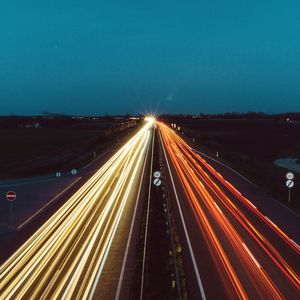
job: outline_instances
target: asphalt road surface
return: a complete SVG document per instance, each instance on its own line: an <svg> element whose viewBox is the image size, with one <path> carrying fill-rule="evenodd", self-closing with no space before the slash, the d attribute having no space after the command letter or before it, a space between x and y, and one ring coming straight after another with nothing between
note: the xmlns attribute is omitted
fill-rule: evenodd
<svg viewBox="0 0 300 300"><path fill-rule="evenodd" d="M137 219L141 214L143 203L141 195L146 192L150 177L145 175L153 150L151 146L153 142L153 120L151 120L118 151L88 180L7 260L0 266L0 299L127 299L132 281L130 272L134 273L134 247L133 236L137 241L140 223ZM159 135L154 147L162 146L166 168L164 171L170 187L171 205L178 224L183 247L183 254L188 294L193 299L300 299L300 250L297 239L291 237L290 233L274 222L248 197L234 186L210 164L170 128L162 123L157 123ZM286 221L298 222L292 212L284 211ZM300 224L293 224L293 228L300 228ZM162 295L165 299L169 295Z"/></svg>
<svg viewBox="0 0 300 300"><path fill-rule="evenodd" d="M143 175L152 138L152 122L149 122L131 139L72 196L65 204L48 219L42 227L38 230L0 267L0 299L45 299L49 298L78 299L112 299L120 288L120 280L122 264L128 243L127 242L134 206L138 198L141 186L140 182ZM113 258L111 250L114 247L119 249Z"/></svg>
<svg viewBox="0 0 300 300"><path fill-rule="evenodd" d="M173 187L174 205L177 209L177 217L182 229L182 236L185 241L185 249L186 263L189 269L187 281L190 289L190 295L194 299L300 299L300 250L299 245L274 223L260 211L257 207L211 166L177 135L175 131L162 123L159 123L160 141L163 146L168 169L169 177Z"/></svg>

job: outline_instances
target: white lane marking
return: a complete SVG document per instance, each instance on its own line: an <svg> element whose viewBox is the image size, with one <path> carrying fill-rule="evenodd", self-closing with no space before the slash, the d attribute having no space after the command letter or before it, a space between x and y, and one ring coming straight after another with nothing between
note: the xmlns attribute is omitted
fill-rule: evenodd
<svg viewBox="0 0 300 300"><path fill-rule="evenodd" d="M236 192L241 196L242 196L241 192L237 190L238 189L229 182L230 181L225 180L226 183Z"/></svg>
<svg viewBox="0 0 300 300"><path fill-rule="evenodd" d="M296 246L299 250L300 248L300 246L292 239L290 239L290 240L294 246Z"/></svg>
<svg viewBox="0 0 300 300"><path fill-rule="evenodd" d="M141 282L140 295L140 300L144 299L143 298L144 282L145 262L146 258L147 242L148 231L149 215L150 205L151 191L152 179L153 159L154 147L155 135L154 137L155 132L155 128L154 127L153 134L152 152L151 156L150 173L150 177L148 194L147 213L146 217L145 234L144 244L143 255L142 274Z"/></svg>
<svg viewBox="0 0 300 300"><path fill-rule="evenodd" d="M215 201L214 204L221 214L223 214L222 210L220 208Z"/></svg>
<svg viewBox="0 0 300 300"><path fill-rule="evenodd" d="M257 207L250 201L244 197L249 205L253 207L255 209L257 209Z"/></svg>
<svg viewBox="0 0 300 300"><path fill-rule="evenodd" d="M199 183L200 185L204 190L205 188L204 184L200 181L198 181L198 185Z"/></svg>
<svg viewBox="0 0 300 300"><path fill-rule="evenodd" d="M205 153L199 151L194 148L192 148L194 151L206 157L223 166L229 169L241 177L245 180L253 185L255 185L254 183L249 180L249 179L242 175L238 172L232 168L221 162L206 154L203 154ZM202 157L203 161L206 161L203 159Z"/></svg>
<svg viewBox="0 0 300 300"><path fill-rule="evenodd" d="M235 173L248 182L257 187L257 185L252 182L248 179L235 170L221 162L199 151L194 148L190 148L197 153L199 153L198 155L201 160L205 161L199 154L203 155L204 156L229 169ZM279 201L275 199L277 203L286 209L299 219L299 215L296 212L292 210L288 207ZM277 225L266 216L264 216L267 221L276 228L280 228ZM249 200L245 198L251 206L252 206L257 210L258 210L256 206ZM233 186L238 193L242 196L243 196L237 189ZM226 180L231 186L232 184L230 183Z"/></svg>
<svg viewBox="0 0 300 300"><path fill-rule="evenodd" d="M119 227L120 222L125 206L127 202L121 204L121 209L119 210L117 218L115 222L114 227L112 232L107 246L105 249L102 261L97 271L95 279L90 291L89 290L89 295L88 300L92 300L97 286L99 282L100 278L101 275L108 256L118 227ZM133 175L129 183L130 188L132 188L134 177ZM136 172L138 166L136 165L134 174L136 174L137 170ZM141 156L145 150L140 150L143 152L139 155Z"/></svg>
<svg viewBox="0 0 300 300"><path fill-rule="evenodd" d="M25 225L29 222L35 217L39 214L54 201L67 191L69 189L83 177L79 177L62 191L53 198L37 211L22 223L16 228L19 230Z"/></svg>
<svg viewBox="0 0 300 300"><path fill-rule="evenodd" d="M275 227L278 228L278 226L271 220L266 216L264 216L265 219Z"/></svg>
<svg viewBox="0 0 300 300"><path fill-rule="evenodd" d="M149 151L149 148L148 148L145 160L143 167L142 175L139 187L136 204L135 205L134 212L131 224L129 235L123 260L120 276L119 280L116 294L115 299L118 300L120 297L124 276L126 264L128 256L129 249L132 237L132 234L136 217L138 202L140 195L141 189L145 171L145 168Z"/></svg>
<svg viewBox="0 0 300 300"><path fill-rule="evenodd" d="M164 145L161 136L159 131L159 133L161 142L163 150L167 164L172 184L174 191L179 212L183 226L183 227L187 242L191 257L195 273L197 280L198 286L203 300L206 300L206 297L201 279L198 268L196 262L194 254L189 237L186 226L182 211L180 205L178 196L173 177L171 171L169 163Z"/></svg>
<svg viewBox="0 0 300 300"><path fill-rule="evenodd" d="M225 167L228 169L229 169L248 182L258 188L259 188L257 185L244 176L242 175L238 172L232 168L225 164L204 153L199 151L194 148L190 148L197 153L199 153L198 155L201 160L205 162L206 162L199 154L208 158ZM272 198L275 201L280 205L286 209L291 213L298 218L299 218L299 215L294 211L290 208L283 204L283 203L276 199Z"/></svg>
<svg viewBox="0 0 300 300"><path fill-rule="evenodd" d="M218 172L215 173L221 178L223 178L223 176Z"/></svg>
<svg viewBox="0 0 300 300"><path fill-rule="evenodd" d="M86 165L82 167L82 169L86 169L87 168L94 163L104 156L104 155L108 153L113 149L111 148L109 149L103 153L95 159L91 161L91 162Z"/></svg>
<svg viewBox="0 0 300 300"><path fill-rule="evenodd" d="M243 246L247 252L254 262L259 269L261 268L260 264L258 262L248 248L245 243L242 243Z"/></svg>

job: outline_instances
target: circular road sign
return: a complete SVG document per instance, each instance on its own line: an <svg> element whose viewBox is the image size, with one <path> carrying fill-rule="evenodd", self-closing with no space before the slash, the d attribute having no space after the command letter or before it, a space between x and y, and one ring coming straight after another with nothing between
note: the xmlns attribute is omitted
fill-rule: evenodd
<svg viewBox="0 0 300 300"><path fill-rule="evenodd" d="M286 181L286 185L288 188L292 188L294 185L294 181L293 181L289 179L289 180Z"/></svg>
<svg viewBox="0 0 300 300"><path fill-rule="evenodd" d="M288 172L287 174L286 172L286 179L291 180L295 179L294 178L294 174L292 172Z"/></svg>
<svg viewBox="0 0 300 300"><path fill-rule="evenodd" d="M159 186L161 185L161 180L159 178L155 178L153 182L154 185L158 187Z"/></svg>
<svg viewBox="0 0 300 300"><path fill-rule="evenodd" d="M154 178L160 178L161 175L160 171L155 171L153 174Z"/></svg>
<svg viewBox="0 0 300 300"><path fill-rule="evenodd" d="M76 169L72 169L71 172L72 175L76 175L77 174L77 170Z"/></svg>
<svg viewBox="0 0 300 300"><path fill-rule="evenodd" d="M13 202L16 198L16 193L13 191L8 191L6 194L6 199L11 202Z"/></svg>

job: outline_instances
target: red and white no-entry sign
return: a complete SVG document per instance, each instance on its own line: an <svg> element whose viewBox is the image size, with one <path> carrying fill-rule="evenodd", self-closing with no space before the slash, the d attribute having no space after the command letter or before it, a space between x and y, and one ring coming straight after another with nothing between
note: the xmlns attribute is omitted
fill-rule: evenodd
<svg viewBox="0 0 300 300"><path fill-rule="evenodd" d="M13 202L16 198L16 193L13 191L8 191L6 194L6 199L11 202Z"/></svg>

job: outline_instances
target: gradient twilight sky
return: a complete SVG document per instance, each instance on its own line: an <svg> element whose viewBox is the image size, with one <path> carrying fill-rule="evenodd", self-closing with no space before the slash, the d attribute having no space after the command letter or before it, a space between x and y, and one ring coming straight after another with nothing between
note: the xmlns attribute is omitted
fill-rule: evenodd
<svg viewBox="0 0 300 300"><path fill-rule="evenodd" d="M141 1L136 0L120 1L83 0L19 1L11 0L0 3L0 114L40 114L44 111L71 114L102 114L143 113L151 111L177 113L206 113L232 111L263 111L267 112L300 111L300 1L256 0L249 1L227 0L195 0L187 1L165 0Z"/></svg>

